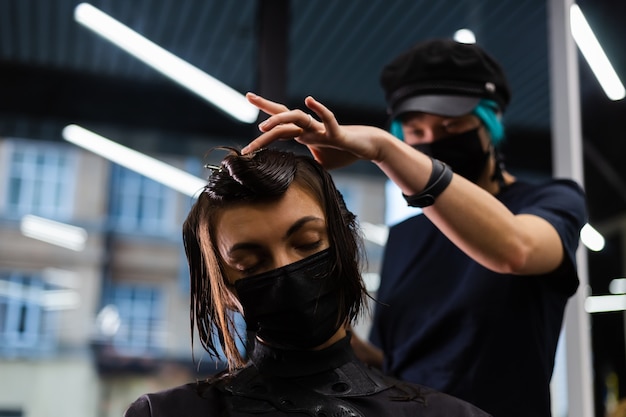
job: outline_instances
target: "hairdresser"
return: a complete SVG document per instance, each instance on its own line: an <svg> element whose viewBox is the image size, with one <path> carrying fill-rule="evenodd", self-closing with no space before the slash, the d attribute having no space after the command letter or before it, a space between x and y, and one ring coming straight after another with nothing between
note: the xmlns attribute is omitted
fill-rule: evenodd
<svg viewBox="0 0 626 417"><path fill-rule="evenodd" d="M422 209L419 214L391 227L384 257L370 342L352 338L358 357L396 377L430 386L471 402L497 417L547 417L551 415L550 382L567 300L577 291L578 283L575 254L586 215L584 194L580 186L570 179L549 179L535 183L516 178L506 170L499 148L505 137L502 119L512 96L504 73L498 62L481 47L438 38L417 44L385 65L380 78L389 110L389 128L340 125L329 108L309 96L304 102L310 113L292 109L250 93L249 101L271 116L258 127L264 132L243 151L248 153L275 141L292 137L309 148L314 157L327 168L342 167L359 159L370 160L398 185L408 205Z"/></svg>

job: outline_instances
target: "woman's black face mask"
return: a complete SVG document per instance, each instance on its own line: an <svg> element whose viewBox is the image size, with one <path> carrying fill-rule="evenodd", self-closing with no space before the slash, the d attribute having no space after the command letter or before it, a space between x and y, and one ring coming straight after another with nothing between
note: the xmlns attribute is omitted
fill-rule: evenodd
<svg viewBox="0 0 626 417"><path fill-rule="evenodd" d="M244 317L249 331L255 331L260 339L273 346L295 349L308 349L316 347L324 343L336 332L340 325L338 314L339 301L337 291L337 278L331 275L331 269L333 264L329 248L304 259L277 269L241 279L235 282L237 293L244 310Z"/></svg>
<svg viewBox="0 0 626 417"><path fill-rule="evenodd" d="M477 183L485 168L490 152L483 149L482 143L477 128L460 134L443 138L427 144L423 144L411 145L416 149L434 158L442 161L449 165L455 173L460 175L473 182Z"/></svg>

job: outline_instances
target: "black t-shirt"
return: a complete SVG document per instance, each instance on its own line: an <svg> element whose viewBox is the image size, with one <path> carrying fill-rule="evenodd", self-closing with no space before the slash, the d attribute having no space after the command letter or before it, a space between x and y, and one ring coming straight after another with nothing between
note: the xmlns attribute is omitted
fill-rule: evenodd
<svg viewBox="0 0 626 417"><path fill-rule="evenodd" d="M550 415L550 396L549 385L566 302L578 287L575 254L579 239L579 232L586 219L586 213L583 190L570 180L554 180L541 185L516 182L502 191L497 197L515 214L526 213L540 216L554 226L562 240L565 254L563 263L558 269L548 274L537 276L502 275L486 269L468 257L452 243L423 215L413 217L391 228L385 252L371 337L373 343L383 349L385 356L385 372L401 379L426 385L468 401L497 417L528 416L541 417Z"/></svg>

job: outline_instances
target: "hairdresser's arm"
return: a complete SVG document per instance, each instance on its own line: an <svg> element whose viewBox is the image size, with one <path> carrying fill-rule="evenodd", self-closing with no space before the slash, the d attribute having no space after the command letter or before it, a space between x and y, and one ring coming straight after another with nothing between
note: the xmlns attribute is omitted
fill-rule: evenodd
<svg viewBox="0 0 626 417"><path fill-rule="evenodd" d="M424 214L452 241L469 256L487 268L500 273L525 274L539 274L554 270L561 263L564 253L558 232L546 220L534 215L515 215L487 191L462 177L455 174L450 184L438 197L434 205L424 208ZM305 105L316 114L321 121L309 121L309 116L300 110L289 110L285 107L257 96L248 96L249 100L271 116L259 126L263 133L245 148L244 152L250 152L265 146L276 140L295 137L298 142L307 145L317 160L329 169L344 165L358 159L372 160L407 196L423 191L432 169L430 158L395 138L389 133L379 128L367 126L340 126L331 111L311 97L306 98Z"/></svg>

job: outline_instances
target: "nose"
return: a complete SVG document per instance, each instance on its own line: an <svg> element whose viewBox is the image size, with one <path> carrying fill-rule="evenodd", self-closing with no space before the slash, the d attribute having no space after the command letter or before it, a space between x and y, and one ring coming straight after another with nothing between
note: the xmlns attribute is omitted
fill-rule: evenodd
<svg viewBox="0 0 626 417"><path fill-rule="evenodd" d="M299 256L286 250L279 250L274 253L273 258L274 265L274 269L283 267L287 265L291 264L303 258Z"/></svg>

